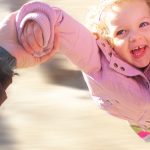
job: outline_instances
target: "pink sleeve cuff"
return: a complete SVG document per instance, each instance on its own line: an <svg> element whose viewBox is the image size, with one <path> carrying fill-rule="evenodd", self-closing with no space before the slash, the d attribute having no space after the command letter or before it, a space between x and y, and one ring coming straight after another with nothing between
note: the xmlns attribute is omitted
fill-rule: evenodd
<svg viewBox="0 0 150 150"><path fill-rule="evenodd" d="M21 37L23 30L23 28L25 24L28 20L32 20L37 22L40 26L42 30L43 34L43 42L44 40L43 50L38 52L35 52L33 55L37 57L40 57L50 52L53 47L54 33L54 25L52 21L54 16L55 16L53 10L52 12L52 8L48 5L44 3L40 2L30 2L26 4L22 6L22 7L19 11L16 17L16 25L18 33L18 38L21 44Z"/></svg>

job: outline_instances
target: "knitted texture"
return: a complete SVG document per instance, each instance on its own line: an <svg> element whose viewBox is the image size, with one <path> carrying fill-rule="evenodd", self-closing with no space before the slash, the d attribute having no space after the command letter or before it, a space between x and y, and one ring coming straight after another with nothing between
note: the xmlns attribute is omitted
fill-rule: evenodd
<svg viewBox="0 0 150 150"><path fill-rule="evenodd" d="M33 52L33 55L36 57L41 57L49 53L53 47L54 33L53 34L54 30L52 28L54 27L52 22L51 22L50 18L54 17L55 15L49 5L46 4L41 2L29 2L22 6L18 13L16 17L16 26L18 33L18 38L21 44L21 34L22 36L24 26L27 21L30 20L36 21L38 23L42 30L43 36L43 40L44 44L43 45L43 49L38 51Z"/></svg>

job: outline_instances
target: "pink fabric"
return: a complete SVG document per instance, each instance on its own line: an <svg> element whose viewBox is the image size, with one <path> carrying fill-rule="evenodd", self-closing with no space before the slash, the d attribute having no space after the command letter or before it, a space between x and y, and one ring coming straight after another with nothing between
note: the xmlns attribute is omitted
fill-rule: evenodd
<svg viewBox="0 0 150 150"><path fill-rule="evenodd" d="M53 41L49 39L54 39L50 36L53 36L53 33L50 33L54 30L51 30L51 23L50 19L49 14L52 14L52 12L49 6L43 3L37 2L32 2L25 4L20 10L17 16L16 17L16 25L18 32L18 38L21 43L21 40L20 40L23 29L23 28L25 24L28 20L33 20L37 22L40 26L42 30L43 34L44 45L43 46L43 50L38 52L33 53L34 56L39 57L43 57L41 56L45 55L50 52L51 48L50 45L54 45L52 43Z"/></svg>
<svg viewBox="0 0 150 150"><path fill-rule="evenodd" d="M41 2L29 2L22 6L22 7L19 11L17 16L16 17L16 26L18 31L18 35L19 41L21 35L24 23L30 18L40 23L41 27L43 30L45 45L44 43L45 48L43 49L44 53L42 52L35 54L36 56L41 57L43 54L51 52L51 51L53 49L54 35L57 31L60 36L60 44L59 42L60 48L59 47L60 51L61 52L70 58L73 63L86 72L90 72L97 71L100 69L100 60L98 55L99 53L99 49L96 43L94 36L82 25L62 10L56 7L52 7L45 3ZM46 16L45 19L46 17L49 21L49 23L46 21L39 19L41 18L41 14ZM35 15L33 16L33 11ZM85 39L87 41L82 41ZM87 63L90 61L90 64ZM50 27L50 31L49 33L49 29ZM28 17L25 16L28 15ZM25 19L23 18L26 17ZM87 43L85 44L82 43ZM94 49L94 54L93 52ZM86 50L86 55L85 53Z"/></svg>
<svg viewBox="0 0 150 150"><path fill-rule="evenodd" d="M32 2L23 6L20 10L16 19L16 23L19 37L20 38L25 21L31 18L37 21L41 26L43 30L44 37L44 53L49 53L53 47L54 37L56 31L59 35L60 41L60 51L65 55L76 65L83 71L84 77L90 92L93 99L98 105L98 106L106 111L110 114L119 118L127 120L132 124L137 125L143 128L147 128L150 127L150 81L149 83L150 66L143 72L132 66L128 64L119 58L117 56L106 42L101 40L96 40L88 30L82 25L62 10L58 8L50 6L41 2ZM43 56L43 52L41 52L35 56Z"/></svg>
<svg viewBox="0 0 150 150"><path fill-rule="evenodd" d="M144 131L139 132L138 134L141 138L145 138L146 136L150 135L150 132Z"/></svg>

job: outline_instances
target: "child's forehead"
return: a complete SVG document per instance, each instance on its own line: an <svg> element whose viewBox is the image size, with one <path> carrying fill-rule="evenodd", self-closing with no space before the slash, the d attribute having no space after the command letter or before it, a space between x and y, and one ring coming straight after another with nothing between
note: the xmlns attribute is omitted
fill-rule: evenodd
<svg viewBox="0 0 150 150"><path fill-rule="evenodd" d="M117 15L124 14L122 15L130 13L131 16L132 14L132 12L135 11L140 11L142 14L143 12L146 13L146 11L150 11L150 6L149 8L146 0L108 0L108 1L106 0L100 0L103 1L107 1L107 2L108 4L104 7L102 11L100 11L100 15L102 18L103 14L105 14L104 17L105 15L105 17L109 15L110 18L112 14L114 17L114 15L119 16ZM109 4L108 2L109 1ZM137 6L139 7L136 7Z"/></svg>
<svg viewBox="0 0 150 150"><path fill-rule="evenodd" d="M104 13L105 13L109 11L112 11L112 7L119 6L119 3L120 5L122 1L123 2L132 1L130 0L99 0L100 2L99 12L100 14L99 13L100 18L99 16L100 20Z"/></svg>
<svg viewBox="0 0 150 150"><path fill-rule="evenodd" d="M150 3L150 0L99 0L100 4L99 2L100 6L100 9L104 9L107 8L105 9L113 7L115 5L120 6L122 3L127 2L128 3L133 2L131 3L138 1L146 2L147 4Z"/></svg>
<svg viewBox="0 0 150 150"><path fill-rule="evenodd" d="M107 0L109 1L105 0L99 0L103 2L102 4L101 2L100 13L100 17L107 16L109 15L111 18L111 15L115 15L111 13L113 12L118 12L119 14L119 11L117 11L121 8L119 4L121 3L119 2L126 1L128 0Z"/></svg>
<svg viewBox="0 0 150 150"><path fill-rule="evenodd" d="M117 25L119 24L121 25L128 24L128 22L132 23L134 22L138 22L144 19L145 18L150 18L150 9L147 4L145 0L131 0L133 1L125 0L121 0L125 3L115 4L117 5L112 5L111 8L106 9L103 13L105 15L102 15L102 22L104 22L108 25L109 24L113 25ZM133 2L137 1L136 2L136 3Z"/></svg>

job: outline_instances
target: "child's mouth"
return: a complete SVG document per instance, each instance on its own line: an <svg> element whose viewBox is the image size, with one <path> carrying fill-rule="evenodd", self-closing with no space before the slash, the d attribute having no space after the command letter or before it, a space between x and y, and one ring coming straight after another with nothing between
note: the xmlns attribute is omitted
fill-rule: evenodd
<svg viewBox="0 0 150 150"><path fill-rule="evenodd" d="M146 50L146 47L148 46L139 46L135 48L136 49L131 50L131 53L133 57L137 59L142 57L144 54Z"/></svg>

